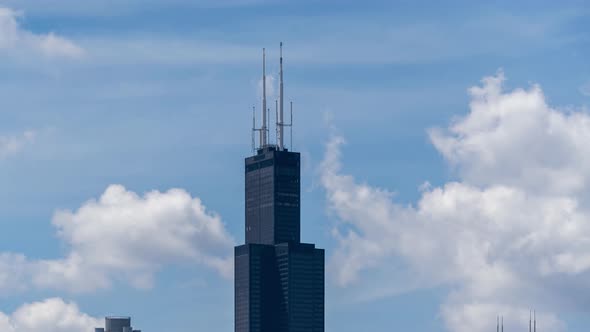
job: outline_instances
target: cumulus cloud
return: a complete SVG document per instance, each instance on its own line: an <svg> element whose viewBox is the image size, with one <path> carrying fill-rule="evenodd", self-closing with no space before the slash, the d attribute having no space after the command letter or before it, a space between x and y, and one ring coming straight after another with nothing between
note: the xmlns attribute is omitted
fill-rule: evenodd
<svg viewBox="0 0 590 332"><path fill-rule="evenodd" d="M12 155L20 151L28 144L33 142L37 133L33 131L25 131L22 135L14 136L0 136L0 159L2 159Z"/></svg>
<svg viewBox="0 0 590 332"><path fill-rule="evenodd" d="M341 286L361 285L372 275L382 275L418 289L440 285L450 288L450 292L441 307L441 313L449 330L460 332L489 330L494 327L496 315L503 313L508 324L525 328L528 322L529 308L536 307L544 329L559 331L565 328L557 315L566 310L583 310L590 296L590 212L584 201L590 170L588 140L590 136L590 116L582 112L562 112L547 105L540 86L505 92L503 88L504 76L502 72L484 79L481 86L470 88L471 101L469 114L456 120L445 130L436 129L429 132L432 143L457 172L458 180L438 187L422 187L422 196L416 204L408 206L397 203L391 191L360 182L350 175L342 174L340 162L343 139L335 136L328 144L321 174L330 210L340 221L334 232L338 245L330 263L335 279Z"/></svg>
<svg viewBox="0 0 590 332"><path fill-rule="evenodd" d="M514 186L528 190L535 190L558 194L574 194L586 188L590 177L590 146L584 143L590 139L590 118L586 113L578 112L563 113L551 109L546 103L539 85L528 90L518 89L505 96L501 89L504 76L501 72L497 76L485 78L483 87L474 87L470 89L472 100L470 105L471 114L451 125L447 132L433 129L430 133L433 144L453 166L458 167L462 178L467 182L483 186L495 184Z"/></svg>
<svg viewBox="0 0 590 332"><path fill-rule="evenodd" d="M83 49L70 40L57 35L52 32L48 34L38 34L22 29L18 21L20 14L11 9L0 7L0 50L9 51L30 51L41 54L48 57L56 57L77 58L81 57L84 53Z"/></svg>
<svg viewBox="0 0 590 332"><path fill-rule="evenodd" d="M141 196L119 185L110 185L99 199L88 201L75 211L65 210L56 212L53 218L53 224L57 229L58 235L69 250L65 258L45 260L28 260L25 256L5 253L0 256L0 291L5 291L30 287L60 289L76 292L87 292L110 287L114 281L126 282L137 288L149 288L153 286L155 273L165 266L172 264L199 264L214 270L227 279L231 278L233 271L232 249L234 242L218 215L208 211L199 199L180 189L173 189L166 192L152 191Z"/></svg>
<svg viewBox="0 0 590 332"><path fill-rule="evenodd" d="M75 303L67 302L59 298L51 298L43 301L24 304L11 314L7 314L0 312L0 331L7 332L37 332L41 331L48 332L68 332L91 331L95 327L101 326L102 321L81 312Z"/></svg>
<svg viewBox="0 0 590 332"><path fill-rule="evenodd" d="M17 291L24 290L25 286L22 281L28 274L28 269L29 263L24 255L8 253L0 253L0 294L2 294L11 291Z"/></svg>

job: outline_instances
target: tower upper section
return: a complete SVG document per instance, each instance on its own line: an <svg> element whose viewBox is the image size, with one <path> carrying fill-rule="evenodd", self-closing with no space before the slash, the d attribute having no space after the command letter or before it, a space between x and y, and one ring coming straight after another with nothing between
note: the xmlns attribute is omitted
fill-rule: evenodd
<svg viewBox="0 0 590 332"><path fill-rule="evenodd" d="M272 145L258 150L257 155L245 158L245 235L246 243L269 244L275 244L288 242L293 243L300 243L300 153L292 152L285 149L280 150Z"/></svg>

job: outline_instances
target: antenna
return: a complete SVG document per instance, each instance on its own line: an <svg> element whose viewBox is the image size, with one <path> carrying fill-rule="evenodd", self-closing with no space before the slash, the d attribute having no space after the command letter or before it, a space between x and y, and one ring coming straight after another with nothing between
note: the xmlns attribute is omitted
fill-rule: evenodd
<svg viewBox="0 0 590 332"><path fill-rule="evenodd" d="M266 68L265 61L265 48L263 48L263 89L262 112L262 119L261 138L261 142L260 140L261 147L267 145L267 118L266 95L266 73L265 66Z"/></svg>
<svg viewBox="0 0 590 332"><path fill-rule="evenodd" d="M255 134L256 132L260 132L260 138L262 141L262 128L256 128L255 123L256 125L255 110L255 106L253 106L252 109L253 114L252 133L252 152L255 152L256 148L255 141Z"/></svg>
<svg viewBox="0 0 590 332"><path fill-rule="evenodd" d="M278 142L279 150L284 150L284 124L283 113L284 95L283 72L283 64L282 47L283 43L280 41L280 75L279 98L279 118L277 122L278 124L278 129L279 135Z"/></svg>
<svg viewBox="0 0 590 332"><path fill-rule="evenodd" d="M285 139L284 127L290 127L290 147L292 150L293 142L293 102L290 103L290 123L285 123L284 118L284 90L283 67L282 42L280 42L280 76L279 99L275 101L275 116L276 124L275 133L276 145L278 150L285 150L284 138ZM266 53L265 48L263 48L262 75L263 84L262 89L262 123L260 128L255 128L255 114L253 117L254 124L252 129L253 133L253 150L256 150L254 135L257 130L259 133L259 148L267 147L270 143L271 137L269 127L270 129L270 109L267 105L266 84Z"/></svg>
<svg viewBox="0 0 590 332"><path fill-rule="evenodd" d="M261 148L267 145L267 135L268 131L267 126L267 120L266 97L266 71L265 69L266 65L265 48L263 48L263 73L262 77L263 81L263 88L262 111L262 124L261 128L256 128L255 123L255 107L253 107L253 120L252 137L252 141L253 150L256 149L254 137L256 131L258 131L260 135L259 138L259 143Z"/></svg>
<svg viewBox="0 0 590 332"><path fill-rule="evenodd" d="M290 127L290 144L289 148L292 149L293 145L293 129L292 131L293 123L293 103L291 100L290 105L290 123L281 122L277 122L277 127L278 135L281 139L279 144L281 144L278 146L283 146L279 149L284 149L284 143L282 140L284 136L284 127Z"/></svg>
<svg viewBox="0 0 590 332"><path fill-rule="evenodd" d="M536 332L536 311L533 311L534 323L534 332Z"/></svg>
<svg viewBox="0 0 590 332"><path fill-rule="evenodd" d="M503 330L503 315L501 318L501 332L505 332Z"/></svg>
<svg viewBox="0 0 590 332"><path fill-rule="evenodd" d="M499 316L497 316L497 332L501 332L499 330L500 327Z"/></svg>
<svg viewBox="0 0 590 332"><path fill-rule="evenodd" d="M255 106L253 106L252 109L253 122L252 123L252 131L251 136L252 143L251 141L252 147L252 152L256 151L255 150L255 133L256 129L255 124Z"/></svg>
<svg viewBox="0 0 590 332"><path fill-rule="evenodd" d="M290 105L290 125L289 123L290 131L290 145L289 147L292 151L293 149L293 103L291 100Z"/></svg>

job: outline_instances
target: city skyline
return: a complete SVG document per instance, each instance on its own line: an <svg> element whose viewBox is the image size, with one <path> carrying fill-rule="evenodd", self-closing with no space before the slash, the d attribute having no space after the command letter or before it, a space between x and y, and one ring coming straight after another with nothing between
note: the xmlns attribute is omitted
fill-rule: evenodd
<svg viewBox="0 0 590 332"><path fill-rule="evenodd" d="M6 0L0 4L0 297L0 330L10 332L55 332L94 331L109 315L128 314L142 331L231 331L234 327L234 248L249 241L245 231L244 158L252 157L252 106L260 128L262 94L266 84L270 144L280 141L300 156L300 241L325 249L325 330L339 332L392 330L468 332L493 330L498 315L503 316L506 331L527 330L533 307L540 331L587 331L590 263L588 191L589 185L590 81L588 8L584 1L479 3L467 2L224 0L116 0L60 1ZM273 127L281 107L285 124L293 100L293 129L278 136ZM286 63L284 92L288 96L279 107L281 40ZM262 48L266 53L266 81L261 78Z"/></svg>

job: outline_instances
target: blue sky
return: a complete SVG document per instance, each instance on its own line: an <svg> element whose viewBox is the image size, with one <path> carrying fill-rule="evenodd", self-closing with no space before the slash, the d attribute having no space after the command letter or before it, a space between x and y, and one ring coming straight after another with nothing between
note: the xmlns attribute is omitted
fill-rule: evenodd
<svg viewBox="0 0 590 332"><path fill-rule="evenodd" d="M582 263L589 251L583 226L548 247L519 247L539 273L523 274L517 268L521 253L489 250L485 257L512 277L510 287L494 278L491 296L466 291L484 280L470 273L455 275L454 269L478 269L471 265L456 265L456 258L440 258L441 274L423 259L378 237L365 225L386 223L396 230L399 218L421 222L423 215L440 213L437 218L462 219L461 215L426 209L428 199L453 182L487 193L500 185L524 193L527 202L545 202L550 207L557 198L577 203L573 220L586 221L585 158L570 158L568 153L583 155L590 90L590 14L584 1L530 1L477 4L473 2L379 1L152 0L58 1L13 0L0 2L0 202L0 256L10 253L26 260L0 258L0 308L16 332L28 332L17 310L56 297L58 306L75 305L83 319L56 332L68 332L107 314L131 315L136 326L146 331L233 330L233 282L224 275L223 260L233 244L243 242L243 158L250 154L251 106L259 106L261 49L266 46L270 76L277 77L279 41L284 41L286 94L295 104L294 148L303 154L302 239L327 249L326 331L389 331L393 327L413 331L445 331L482 330L473 317L493 330L496 314L505 314L510 325L522 327L521 311L537 307L546 326L581 332L588 324L588 267ZM527 100L541 96L550 109L531 107L531 117L580 116L562 124L522 129L504 145L482 133L486 127L478 122L476 85L486 90L483 109L529 110ZM125 217L125 211L147 212L150 227L187 227L197 233L162 232L161 237ZM399 211L379 216L353 203L372 196L375 210ZM351 233L376 246L371 250L350 245L344 238ZM536 284L517 301L507 295L514 285ZM102 196L132 203L111 210L109 203L88 203ZM438 242L420 232L406 230L416 243ZM528 205L506 207L496 201L493 211L528 211ZM513 224L520 240L536 235L533 230ZM543 148L564 164L526 152ZM502 80L504 94L494 94L498 82L480 82L485 76ZM512 133L514 119L500 117L503 132ZM132 270L119 266L114 257L139 262ZM167 222L151 204L168 208L172 222ZM335 193L350 193L351 203L336 199ZM499 231L490 236L508 241L514 238ZM152 201L143 194L155 190L163 193ZM187 217L173 209L180 205L192 211ZM552 184L552 176L578 185ZM482 305L486 310L468 310L466 303ZM545 262L552 254L561 259L554 265ZM538 217L548 221L558 207ZM433 135L432 128L447 128L441 136ZM554 145L555 132L568 136ZM66 270L73 274L65 281L57 277ZM488 157L504 162L490 167ZM565 269L566 256L576 268ZM404 240L394 230L391 241ZM538 189L545 181L550 189ZM465 315L449 314L465 309ZM569 294L577 301L563 300ZM536 83L543 91L535 94Z"/></svg>

